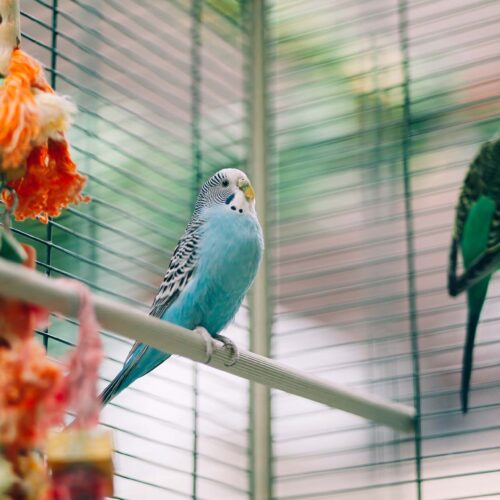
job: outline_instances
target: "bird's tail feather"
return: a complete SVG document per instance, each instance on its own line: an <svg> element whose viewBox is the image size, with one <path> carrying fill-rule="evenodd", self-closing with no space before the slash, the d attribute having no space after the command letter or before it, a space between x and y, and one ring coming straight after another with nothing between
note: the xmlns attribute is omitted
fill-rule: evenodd
<svg viewBox="0 0 500 500"><path fill-rule="evenodd" d="M479 314L473 314L468 317L466 339L463 356L463 363L461 387L461 400L463 413L468 412L468 401L473 363L473 353L475 340L475 336L479 318Z"/></svg>
<svg viewBox="0 0 500 500"><path fill-rule="evenodd" d="M124 378L119 376L122 374L123 369L109 384L104 390L99 397L103 406L104 406L116 396L120 391L119 386L123 379Z"/></svg>
<svg viewBox="0 0 500 500"><path fill-rule="evenodd" d="M488 277L467 290L468 313L467 318L466 336L463 355L462 377L461 384L461 400L463 413L468 412L468 405L471 377L473 366L473 355L476 333L482 309L486 295L490 278Z"/></svg>
<svg viewBox="0 0 500 500"><path fill-rule="evenodd" d="M165 353L144 344L138 344L127 358L123 367L113 380L109 384L99 396L103 406L105 405L137 379L145 375L155 368L164 361L170 357L170 354Z"/></svg>

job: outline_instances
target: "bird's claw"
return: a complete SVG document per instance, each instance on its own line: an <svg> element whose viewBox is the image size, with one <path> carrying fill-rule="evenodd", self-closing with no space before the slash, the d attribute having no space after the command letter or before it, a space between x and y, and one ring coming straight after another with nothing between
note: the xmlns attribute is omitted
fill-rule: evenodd
<svg viewBox="0 0 500 500"><path fill-rule="evenodd" d="M206 358L204 361L205 364L209 364L212 358L213 354L213 338L204 327L199 326L194 329L202 338L205 342L205 350ZM232 352L232 356L229 362L224 364L229 367L234 365L238 361L240 356L238 347L232 340L225 336L221 335L216 335L215 339L223 343L224 347L228 349Z"/></svg>
<svg viewBox="0 0 500 500"><path fill-rule="evenodd" d="M212 358L213 352L213 339L212 337L204 327L200 326L196 327L194 331L195 331L202 337L205 342L205 349L206 359L203 361L205 364L209 364Z"/></svg>
<svg viewBox="0 0 500 500"><path fill-rule="evenodd" d="M228 349L232 352L232 356L231 360L227 363L224 363L225 366L232 366L236 364L239 359L240 355L239 354L239 350L237 346L232 340L225 336L221 335L217 335L214 339L218 340L223 343L224 347Z"/></svg>

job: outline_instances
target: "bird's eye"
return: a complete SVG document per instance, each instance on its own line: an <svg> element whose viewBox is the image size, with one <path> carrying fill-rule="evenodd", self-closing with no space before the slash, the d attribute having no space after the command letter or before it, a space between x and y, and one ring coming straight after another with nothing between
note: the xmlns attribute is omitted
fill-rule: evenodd
<svg viewBox="0 0 500 500"><path fill-rule="evenodd" d="M229 181L226 179L225 178L222 182L222 186L224 187L228 187L229 185Z"/></svg>

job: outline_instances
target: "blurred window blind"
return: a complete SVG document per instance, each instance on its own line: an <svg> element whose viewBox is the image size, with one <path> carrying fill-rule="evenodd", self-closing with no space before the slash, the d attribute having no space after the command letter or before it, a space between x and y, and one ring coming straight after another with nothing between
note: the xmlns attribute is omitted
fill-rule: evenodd
<svg viewBox="0 0 500 500"><path fill-rule="evenodd" d="M69 135L73 153L81 171L88 176L87 190L93 202L73 207L47 226L32 221L15 225L18 236L38 249L38 269L54 277L72 277L87 283L93 291L147 311L167 267L172 252L190 216L200 182L220 168L243 166L247 157L245 82L246 33L241 6L237 0L173 1L22 0L23 48L41 60L55 89L72 97L80 109ZM102 423L114 429L116 452L116 497L130 499L145 498L248 498L248 383L180 359L173 359L133 385L103 411ZM39 334L52 356L61 357L75 341L76 324L53 317L48 331ZM102 371L102 387L117 373L130 347L129 341L104 333L107 356ZM243 346L248 345L246 309L242 309L230 334Z"/></svg>
<svg viewBox="0 0 500 500"><path fill-rule="evenodd" d="M447 499L500 497L500 434L499 429L500 403L499 281L493 279L477 335L470 410L465 418L460 411L459 391L466 309L465 298L450 299L445 291L447 258L456 201L467 166L481 144L499 130L500 3L492 1L397 0L368 1L274 0L270 5L272 31L269 48L274 61L271 79L276 160L272 170L272 190L278 216L272 231L274 317L273 354L278 359L334 381L359 387L381 396L422 406L422 440L393 432L344 413L282 394L273 394L274 497L282 499L417 499L417 468L421 468L421 499ZM419 360L421 397L414 391L414 366ZM412 350L411 331L418 336L419 352Z"/></svg>

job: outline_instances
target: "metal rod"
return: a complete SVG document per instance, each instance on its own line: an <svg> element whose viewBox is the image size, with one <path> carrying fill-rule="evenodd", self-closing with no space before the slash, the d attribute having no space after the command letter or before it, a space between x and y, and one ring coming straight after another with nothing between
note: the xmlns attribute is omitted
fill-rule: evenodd
<svg viewBox="0 0 500 500"><path fill-rule="evenodd" d="M397 403L393 403L353 389L334 384L253 353L240 350L240 360L233 366L226 366L233 356L218 341L214 341L215 347L210 366L234 375L349 412L401 431L413 432L415 423L415 412L413 408ZM98 319L103 328L131 339L141 341L163 351L183 356L201 363L206 357L206 348L204 340L196 333L181 327L146 315L142 312L131 307L103 297L94 296L93 301ZM0 295L36 304L68 317L74 318L78 315L79 303L78 293L43 275L18 265L2 260L0 264Z"/></svg>
<svg viewBox="0 0 500 500"><path fill-rule="evenodd" d="M399 0L398 7L398 15L401 61L401 67L404 80L402 87L403 93L403 125L402 150L402 163L404 175L404 183L406 226L408 285L408 301L410 325L410 336L412 356L414 403L416 412L415 425L415 459L417 496L418 500L422 500L422 458L421 401L420 368L418 333L418 324L417 289L415 279L415 254L414 227L412 201L412 189L410 177L411 135L411 111L410 107L411 99L410 93L409 48L409 42L408 7L407 0Z"/></svg>
<svg viewBox="0 0 500 500"><path fill-rule="evenodd" d="M250 134L249 168L256 191L260 194L256 201L257 211L264 235L265 241L270 241L268 227L268 179L269 143L267 80L266 28L266 0L255 0L249 3L249 43L250 49L248 82L251 94L249 106ZM269 386L252 383L250 389L251 469L251 499L260 500L272 498L272 459L271 400ZM252 352L266 357L270 356L272 316L270 294L269 250L266 246L257 277L253 285L250 301L250 347Z"/></svg>
<svg viewBox="0 0 500 500"><path fill-rule="evenodd" d="M199 0L191 0L191 10L190 14L191 20L191 38L192 42L191 51L191 72L190 93L192 101L191 106L191 143L192 167L194 172L193 187L193 207L196 201L196 194L200 188L202 176L202 151L201 144L202 140L201 129L201 90L202 82L201 78L202 56L202 39L201 35L202 17L202 2ZM198 495L198 481L199 433L199 370L198 366L195 362L192 369L193 401L193 436L192 453L193 457L192 474L192 499L196 500Z"/></svg>
<svg viewBox="0 0 500 500"><path fill-rule="evenodd" d="M50 52L51 56L50 63L50 83L53 89L56 90L57 76L57 64L58 56L57 52L58 32L58 0L53 0L52 3L51 36L51 48ZM51 276L52 258L52 250L53 228L52 219L50 216L46 228L46 239L47 243L45 261L46 266L45 271L47 276ZM48 328L46 328L42 334L43 344L46 350L49 351L49 343Z"/></svg>

